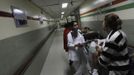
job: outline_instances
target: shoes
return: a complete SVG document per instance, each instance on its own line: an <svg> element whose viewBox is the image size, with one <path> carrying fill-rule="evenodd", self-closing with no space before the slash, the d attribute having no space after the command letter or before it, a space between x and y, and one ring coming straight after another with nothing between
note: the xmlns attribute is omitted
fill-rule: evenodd
<svg viewBox="0 0 134 75"><path fill-rule="evenodd" d="M92 75L92 71L90 70L88 70L88 74L91 75Z"/></svg>
<svg viewBox="0 0 134 75"><path fill-rule="evenodd" d="M93 69L93 71L92 75L99 75L97 71L97 69Z"/></svg>

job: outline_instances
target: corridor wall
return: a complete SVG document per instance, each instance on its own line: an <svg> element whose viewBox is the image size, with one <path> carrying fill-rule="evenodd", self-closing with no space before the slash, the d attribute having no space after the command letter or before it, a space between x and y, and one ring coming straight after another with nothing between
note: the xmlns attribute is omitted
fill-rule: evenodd
<svg viewBox="0 0 134 75"><path fill-rule="evenodd" d="M83 4L80 9L81 19L82 25L83 27L87 26L96 31L104 35L105 37L106 35L106 34L103 30L102 26L102 22L104 18L105 15L110 13L114 13L118 15L120 15L118 16L122 19L123 23L122 28L124 32L125 30L125 34L126 33L128 37L128 41L129 45L133 45L134 43L133 36L134 38L134 24L133 26L134 22L134 14L133 16L134 10L134 1L132 0L106 0L103 2L98 2L99 0L98 1L96 0L92 1L88 1Z"/></svg>

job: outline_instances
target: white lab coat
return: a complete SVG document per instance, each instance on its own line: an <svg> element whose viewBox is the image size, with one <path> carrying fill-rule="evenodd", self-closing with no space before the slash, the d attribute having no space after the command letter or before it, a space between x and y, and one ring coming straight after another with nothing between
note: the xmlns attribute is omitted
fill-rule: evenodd
<svg viewBox="0 0 134 75"><path fill-rule="evenodd" d="M84 37L78 32L78 35L74 40L71 34L71 32L69 32L68 35L68 40L69 54L69 60L72 60L73 61L73 65L76 71L74 75L83 75L81 74L86 75L88 74L86 74L88 71L86 67L86 62L87 64L86 59L83 52L84 48L83 47L81 48L75 47L75 48L73 47L77 44L81 44L85 43Z"/></svg>
<svg viewBox="0 0 134 75"><path fill-rule="evenodd" d="M70 31L67 36L68 40L69 54L69 60L75 61L79 61L79 56L78 58L77 50L81 48L74 48L75 45L81 43L79 44L85 43L84 37L78 32L78 35L74 40L71 34L72 31Z"/></svg>

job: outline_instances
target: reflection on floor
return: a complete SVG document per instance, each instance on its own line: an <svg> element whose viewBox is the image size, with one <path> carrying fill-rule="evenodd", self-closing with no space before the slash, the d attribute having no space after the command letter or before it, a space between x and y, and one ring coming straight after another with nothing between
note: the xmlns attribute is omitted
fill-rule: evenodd
<svg viewBox="0 0 134 75"><path fill-rule="evenodd" d="M40 75L73 75L73 68L70 67L68 63L67 57L67 53L64 52L63 45L63 29L58 29L60 30L57 30L55 35L54 40L51 46L49 53L45 62L42 70Z"/></svg>

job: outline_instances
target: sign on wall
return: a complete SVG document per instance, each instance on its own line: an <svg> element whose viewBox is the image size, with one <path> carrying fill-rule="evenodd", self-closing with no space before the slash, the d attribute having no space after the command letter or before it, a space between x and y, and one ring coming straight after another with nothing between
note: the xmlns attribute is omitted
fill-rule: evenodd
<svg viewBox="0 0 134 75"><path fill-rule="evenodd" d="M42 24L43 24L44 19L43 18L41 15L39 19L41 25Z"/></svg>
<svg viewBox="0 0 134 75"><path fill-rule="evenodd" d="M16 27L20 27L28 25L27 24L27 17L24 11L23 10L13 6L11 6L12 13L14 17L14 22L15 20Z"/></svg>

